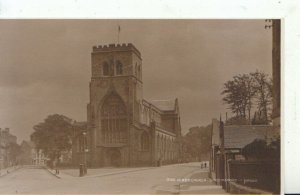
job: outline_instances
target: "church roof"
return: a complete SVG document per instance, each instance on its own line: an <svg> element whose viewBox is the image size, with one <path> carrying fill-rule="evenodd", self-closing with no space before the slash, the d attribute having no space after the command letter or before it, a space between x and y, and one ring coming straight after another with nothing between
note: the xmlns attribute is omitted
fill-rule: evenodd
<svg viewBox="0 0 300 195"><path fill-rule="evenodd" d="M152 100L148 102L152 104L155 106L159 109L163 111L171 111L175 110L175 100Z"/></svg>

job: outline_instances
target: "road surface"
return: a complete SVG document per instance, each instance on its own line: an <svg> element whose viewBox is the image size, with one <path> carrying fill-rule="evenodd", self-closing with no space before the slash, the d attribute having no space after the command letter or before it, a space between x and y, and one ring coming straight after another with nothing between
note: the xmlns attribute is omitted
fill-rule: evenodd
<svg viewBox="0 0 300 195"><path fill-rule="evenodd" d="M68 176L60 179L48 172L48 170L41 168L23 168L9 174L0 178L0 194L31 193L37 194L48 193L66 193L70 194L74 193L78 194L97 193L123 194L126 193L178 193L180 188L178 184L185 185L181 180L192 176L194 172L199 172L200 168L199 166L191 164L179 164L177 165L171 165L146 169L136 170L132 171L129 167L127 172L123 171L122 173L102 176L76 177ZM205 185L205 193L208 193L221 192L218 186L216 186L212 183L202 184L202 189ZM202 170L204 174L200 174L202 178L207 178L207 170Z"/></svg>

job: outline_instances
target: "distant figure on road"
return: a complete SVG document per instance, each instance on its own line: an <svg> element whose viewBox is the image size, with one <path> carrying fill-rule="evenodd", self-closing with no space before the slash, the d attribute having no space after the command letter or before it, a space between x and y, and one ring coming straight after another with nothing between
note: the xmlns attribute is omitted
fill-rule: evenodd
<svg viewBox="0 0 300 195"><path fill-rule="evenodd" d="M206 168L207 165L205 161L204 167Z"/></svg>
<svg viewBox="0 0 300 195"><path fill-rule="evenodd" d="M55 173L57 176L59 174L59 170L57 166L58 162L57 160L54 160L53 165L54 165Z"/></svg>

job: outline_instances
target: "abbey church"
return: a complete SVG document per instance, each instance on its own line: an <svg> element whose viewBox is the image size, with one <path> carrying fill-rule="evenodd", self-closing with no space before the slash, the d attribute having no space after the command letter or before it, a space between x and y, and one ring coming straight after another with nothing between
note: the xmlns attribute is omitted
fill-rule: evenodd
<svg viewBox="0 0 300 195"><path fill-rule="evenodd" d="M148 101L143 98L142 61L141 53L134 45L130 44L113 44L94 47L91 56L91 80L89 85L90 97L87 107L87 120L84 137L82 135L83 128L79 128L75 137L72 150L73 162L79 162L83 159L87 162L88 166L96 167L109 166L155 166L159 163L164 164L178 163L180 157L181 143L180 145L181 134L181 130L178 100Z"/></svg>

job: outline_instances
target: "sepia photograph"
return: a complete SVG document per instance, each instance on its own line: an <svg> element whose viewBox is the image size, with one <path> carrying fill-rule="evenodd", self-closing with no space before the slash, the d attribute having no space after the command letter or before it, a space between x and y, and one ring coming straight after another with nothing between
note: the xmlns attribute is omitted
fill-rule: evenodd
<svg viewBox="0 0 300 195"><path fill-rule="evenodd" d="M281 86L281 33L282 19L258 19L0 19L0 180L0 194L281 194L281 111L280 106Z"/></svg>

